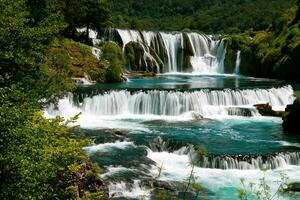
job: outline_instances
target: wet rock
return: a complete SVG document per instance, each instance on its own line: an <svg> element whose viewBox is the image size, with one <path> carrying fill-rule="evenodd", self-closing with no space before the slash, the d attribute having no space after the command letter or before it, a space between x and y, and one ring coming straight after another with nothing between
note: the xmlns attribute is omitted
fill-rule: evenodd
<svg viewBox="0 0 300 200"><path fill-rule="evenodd" d="M283 128L285 133L296 134L300 134L300 98L297 98L292 105L288 105L286 108L284 113L282 117L283 121Z"/></svg>
<svg viewBox="0 0 300 200"><path fill-rule="evenodd" d="M165 190L170 191L176 192L177 191L183 191L186 187L184 183L177 182L173 181L163 181L155 179L146 179L141 182L142 185L148 187L152 188Z"/></svg>
<svg viewBox="0 0 300 200"><path fill-rule="evenodd" d="M300 183L290 183L289 185L288 183L288 188L284 190L286 191L284 192L300 192Z"/></svg>
<svg viewBox="0 0 300 200"><path fill-rule="evenodd" d="M118 129L109 129L104 132L109 133L115 135L119 137L124 137L126 134L124 130Z"/></svg>
<svg viewBox="0 0 300 200"><path fill-rule="evenodd" d="M145 44L141 43L133 42L128 42L130 43L126 44L124 54L125 54L126 62L130 69L136 71L142 71L157 72L160 70L157 68L161 68L163 64L161 60L154 50L150 47Z"/></svg>
<svg viewBox="0 0 300 200"><path fill-rule="evenodd" d="M256 104L258 105L254 105L257 109L259 113L263 116L270 116L281 117L283 114L283 112L279 111L275 111L273 110L271 105L267 104Z"/></svg>

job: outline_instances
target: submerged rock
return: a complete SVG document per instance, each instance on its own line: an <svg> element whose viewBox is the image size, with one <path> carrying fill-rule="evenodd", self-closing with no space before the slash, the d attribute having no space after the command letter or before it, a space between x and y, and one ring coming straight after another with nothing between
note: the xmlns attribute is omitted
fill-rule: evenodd
<svg viewBox="0 0 300 200"><path fill-rule="evenodd" d="M126 134L123 130L119 129L109 129L104 132L109 133L120 137L124 137Z"/></svg>
<svg viewBox="0 0 300 200"><path fill-rule="evenodd" d="M263 116L271 116L280 117L284 114L283 113L282 111L275 111L273 110L271 105L269 104L258 104L254 105L257 109L259 113Z"/></svg>
<svg viewBox="0 0 300 200"><path fill-rule="evenodd" d="M288 105L286 108L282 118L283 120L283 124L284 132L287 133L296 134L300 134L300 98L297 98L292 105Z"/></svg>

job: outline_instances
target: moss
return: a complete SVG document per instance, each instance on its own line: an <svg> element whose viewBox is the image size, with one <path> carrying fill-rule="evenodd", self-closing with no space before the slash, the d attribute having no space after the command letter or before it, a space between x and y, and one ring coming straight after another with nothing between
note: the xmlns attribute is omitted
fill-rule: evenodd
<svg viewBox="0 0 300 200"><path fill-rule="evenodd" d="M144 50L140 43L134 42L129 42L125 47L125 52L126 64L129 68L130 69L136 71L142 70L142 66L141 59L142 59L144 54Z"/></svg>
<svg viewBox="0 0 300 200"><path fill-rule="evenodd" d="M300 61L299 57L300 51L300 35L299 26L300 22L290 26L285 25L281 31L275 32L265 31L255 32L252 38L247 34L241 34L230 36L227 42L226 41L229 57L225 59L226 67L233 64L233 50L241 50L243 58L241 62L241 73L245 75L260 77L277 78L291 80L299 80L300 74Z"/></svg>
<svg viewBox="0 0 300 200"><path fill-rule="evenodd" d="M151 72L147 71L143 73L143 76L146 77L154 77L157 75L153 72Z"/></svg>
<svg viewBox="0 0 300 200"><path fill-rule="evenodd" d="M183 48L181 54L181 60L179 64L182 65L182 71L192 71L192 67L190 63L190 57L195 55L194 54L194 53L192 45L187 34L184 32L183 34L182 32L183 40Z"/></svg>
<svg viewBox="0 0 300 200"><path fill-rule="evenodd" d="M105 77L106 69L108 64L105 62L97 60L90 50L92 49L88 46L68 39L60 40L56 39L50 46L48 57L48 61L47 63L49 67L57 71L66 75L66 77L82 77L87 74L94 80L98 82L105 82Z"/></svg>
<svg viewBox="0 0 300 200"><path fill-rule="evenodd" d="M150 47L144 44L142 44L135 42L129 42L125 47L125 54L126 64L129 69L136 71L146 71L157 72L157 65L161 68L163 67L163 63L159 56L156 53L153 48ZM145 54L149 55L145 57Z"/></svg>
<svg viewBox="0 0 300 200"><path fill-rule="evenodd" d="M122 78L123 72L123 68L124 64L125 64L123 55L122 50L116 43L110 42L106 42L102 47L102 59L106 60L109 64L105 76L106 82L122 82L123 80L123 76Z"/></svg>

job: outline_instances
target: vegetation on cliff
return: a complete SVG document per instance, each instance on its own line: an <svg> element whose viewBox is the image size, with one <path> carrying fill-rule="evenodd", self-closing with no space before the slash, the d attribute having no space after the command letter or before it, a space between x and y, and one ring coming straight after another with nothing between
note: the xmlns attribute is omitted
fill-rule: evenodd
<svg viewBox="0 0 300 200"><path fill-rule="evenodd" d="M299 14L299 8L295 6L286 11L281 18L278 19L278 26L265 31L251 32L230 36L228 43L227 65L231 66L233 55L237 50L241 50L242 59L240 69L242 74L251 76L295 80L299 80L300 74L300 60L298 55L300 55L300 23L297 17Z"/></svg>
<svg viewBox="0 0 300 200"><path fill-rule="evenodd" d="M93 80L99 83L110 82L118 82L122 81L122 77L123 71L122 69L124 64L123 59L123 55L120 47L110 42L105 43L98 49L99 53L99 60L92 52L92 47L69 39L65 39L61 40L55 39L51 44L47 56L47 64L50 69L55 72L59 73L64 76L64 78L69 80L71 85L71 77L83 77L88 76Z"/></svg>

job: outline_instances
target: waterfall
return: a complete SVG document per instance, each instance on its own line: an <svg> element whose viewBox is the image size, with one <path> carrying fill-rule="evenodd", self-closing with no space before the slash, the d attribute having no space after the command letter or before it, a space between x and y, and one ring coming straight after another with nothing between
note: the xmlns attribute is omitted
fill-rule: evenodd
<svg viewBox="0 0 300 200"><path fill-rule="evenodd" d="M288 165L296 165L300 166L300 152L286 152L276 153L272 155L265 155L263 156L259 155L255 156L247 155L223 155L217 156L211 155L201 156L199 157L193 146L187 146L184 144L172 141L171 140L165 141L160 137L158 137L153 140L153 142L149 143L150 151L157 152L169 152L173 153L177 155L187 155L191 159L197 161L197 165L202 168L225 169L223 170L232 169L246 170L265 169L275 169L287 166Z"/></svg>
<svg viewBox="0 0 300 200"><path fill-rule="evenodd" d="M300 152L287 152L285 153L278 153L274 155L266 156L253 156L255 157L247 156L239 156L241 155L233 156L211 156L213 157L204 156L199 159L198 165L201 167L206 168L229 169L251 170L258 169L275 169L287 166L288 165L300 165Z"/></svg>
<svg viewBox="0 0 300 200"><path fill-rule="evenodd" d="M86 114L101 116L126 115L153 115L178 116L190 112L194 112L202 116L227 115L250 116L259 115L257 111L253 105L263 103L268 103L274 107L284 109L285 106L292 103L294 99L293 94L293 90L291 86L287 86L279 88L246 90L233 90L229 89L221 90L206 90L179 92L180 91L163 91L155 90L130 92L125 90L117 91L112 91L106 92L92 96L85 96L81 102L77 102L76 98L70 96L64 100L70 103L62 104L59 110L66 111L65 106L73 108L71 110L78 110ZM60 113L63 117L64 113Z"/></svg>
<svg viewBox="0 0 300 200"><path fill-rule="evenodd" d="M241 57L241 51L239 50L238 49L237 54L235 66L234 74L239 74L240 73L240 69Z"/></svg>
<svg viewBox="0 0 300 200"><path fill-rule="evenodd" d="M219 40L215 41L211 39L211 37L204 35L196 33L187 33L190 43L191 43L194 54L194 56L191 56L191 63L194 72L207 73L224 73L224 63L226 52L226 50L224 46L224 42L223 40Z"/></svg>
<svg viewBox="0 0 300 200"><path fill-rule="evenodd" d="M164 46L166 50L167 54L167 62L165 62L166 68L167 68L167 72L178 72L177 61L177 57L179 48L183 48L182 45L182 34L177 34L163 33L164 32L160 33L162 37Z"/></svg>
<svg viewBox="0 0 300 200"><path fill-rule="evenodd" d="M224 73L224 63L226 51L223 39L213 39L213 37L202 34L196 33L164 32L138 31L132 30L115 29L115 32L120 36L123 46L123 50L131 41L139 44L143 47L144 55L142 56L143 62L140 62L141 65L147 65L147 59L150 59L157 67L156 71L165 72L183 72L190 71L200 73ZM191 46L194 55L185 55L185 52L189 51L189 46ZM163 61L163 67L159 67L160 60ZM190 43L185 48L184 43ZM110 38L111 40L115 40L115 36ZM143 68L150 69L147 66L143 66ZM192 70L186 70L191 66ZM182 61L188 59L187 63ZM184 37L185 33L187 37Z"/></svg>

